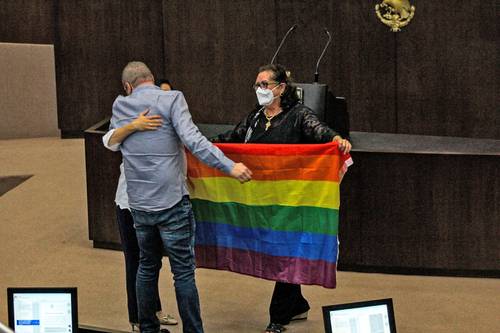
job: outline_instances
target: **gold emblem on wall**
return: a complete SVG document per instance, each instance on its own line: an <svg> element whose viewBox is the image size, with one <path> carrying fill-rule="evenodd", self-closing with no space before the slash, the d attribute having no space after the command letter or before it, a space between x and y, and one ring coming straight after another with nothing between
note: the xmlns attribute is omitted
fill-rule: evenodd
<svg viewBox="0 0 500 333"><path fill-rule="evenodd" d="M415 7L410 5L409 0L383 0L383 3L375 5L375 10L378 17L382 22L390 27L392 32L397 32L401 30L401 28L409 24L413 17L415 12Z"/></svg>

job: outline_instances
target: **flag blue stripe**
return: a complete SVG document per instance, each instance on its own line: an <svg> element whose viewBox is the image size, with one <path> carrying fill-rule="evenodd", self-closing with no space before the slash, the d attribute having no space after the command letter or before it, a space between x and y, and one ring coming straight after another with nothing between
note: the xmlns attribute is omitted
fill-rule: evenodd
<svg viewBox="0 0 500 333"><path fill-rule="evenodd" d="M231 225L201 221L197 221L196 230L196 244L201 245L218 246L258 252L268 255L277 256L302 258L312 260L323 260L332 263L336 263L337 259L337 249L338 245L337 236L304 232L294 232L278 231L266 229L238 227Z"/></svg>

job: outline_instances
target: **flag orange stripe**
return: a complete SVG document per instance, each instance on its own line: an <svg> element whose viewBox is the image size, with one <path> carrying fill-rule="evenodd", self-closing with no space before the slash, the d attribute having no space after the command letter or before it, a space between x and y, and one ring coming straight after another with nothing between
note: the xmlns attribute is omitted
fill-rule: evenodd
<svg viewBox="0 0 500 333"><path fill-rule="evenodd" d="M310 155L280 156L258 155L247 155L231 153L226 153L226 156L236 162L243 162L253 173L253 179L258 180L312 180L339 181L339 175L340 163L344 163L339 155L320 155L316 156ZM187 154L188 158L188 176L193 178L212 177L226 177L228 176L213 168L207 166L190 154Z"/></svg>

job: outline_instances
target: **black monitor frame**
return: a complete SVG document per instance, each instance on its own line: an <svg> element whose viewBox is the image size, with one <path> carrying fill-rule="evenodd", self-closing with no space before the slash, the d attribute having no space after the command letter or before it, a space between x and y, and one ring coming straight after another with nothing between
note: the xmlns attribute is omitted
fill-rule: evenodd
<svg viewBox="0 0 500 333"><path fill-rule="evenodd" d="M386 299L382 299L349 303L326 306L322 307L323 311L323 315L325 330L326 333L332 333L331 323L330 316L330 312L334 310L342 310L349 309L366 307L371 306L383 305L387 306L388 316L391 333L397 333L396 328L394 312L392 298L388 298Z"/></svg>
<svg viewBox="0 0 500 333"><path fill-rule="evenodd" d="M7 288L8 316L9 326L13 331L15 327L14 316L14 307L13 296L18 293L25 294L29 293L40 294L50 294L54 293L71 294L72 324L72 333L78 333L78 312L77 291L77 287L13 287L11 288Z"/></svg>

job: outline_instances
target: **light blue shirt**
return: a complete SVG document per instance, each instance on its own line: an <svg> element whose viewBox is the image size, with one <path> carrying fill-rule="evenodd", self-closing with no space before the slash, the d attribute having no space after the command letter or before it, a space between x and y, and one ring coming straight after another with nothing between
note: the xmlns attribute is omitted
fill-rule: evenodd
<svg viewBox="0 0 500 333"><path fill-rule="evenodd" d="M170 208L182 199L188 192L185 181L185 163L184 146L188 147L192 154L206 164L228 174L232 169L235 163L229 159L216 147L203 136L193 122L184 97L180 91L164 91L153 85L142 85L135 88L130 96L118 96L113 105L113 114L110 125L110 129L122 127L128 124L138 117L139 113L149 108L149 115L161 115L164 124L155 131L136 132L125 138L120 147L123 156L124 170L127 186L128 202L130 208L143 211L158 211Z"/></svg>
<svg viewBox="0 0 500 333"><path fill-rule="evenodd" d="M115 197L115 201L116 205L120 207L120 209L130 209L128 202L128 199L126 181L124 171L124 166L122 161L119 168L120 170L120 174L119 178L116 192ZM108 149L115 152L120 151L120 147L121 143L116 143L110 146L110 140L114 133L116 129L111 129L102 137L103 145ZM187 171L187 165L183 165L183 172L186 177Z"/></svg>

